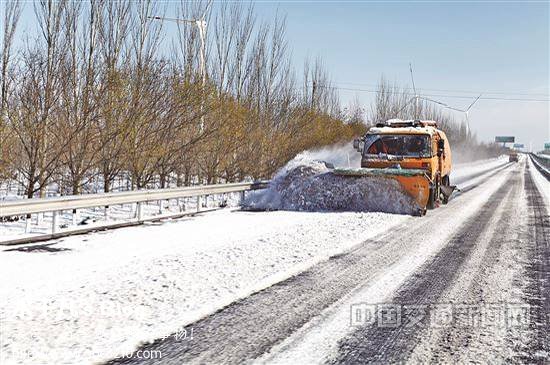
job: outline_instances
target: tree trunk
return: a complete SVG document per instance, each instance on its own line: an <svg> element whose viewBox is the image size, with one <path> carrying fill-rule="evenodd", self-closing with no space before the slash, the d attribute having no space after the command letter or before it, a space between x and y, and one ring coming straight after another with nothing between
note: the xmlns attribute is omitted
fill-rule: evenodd
<svg viewBox="0 0 550 365"><path fill-rule="evenodd" d="M72 194L75 195L79 195L80 193L80 179L73 179L72 186Z"/></svg>
<svg viewBox="0 0 550 365"><path fill-rule="evenodd" d="M106 193L110 192L111 186L111 181L110 177L106 174L105 173L103 177L104 179L104 192Z"/></svg>

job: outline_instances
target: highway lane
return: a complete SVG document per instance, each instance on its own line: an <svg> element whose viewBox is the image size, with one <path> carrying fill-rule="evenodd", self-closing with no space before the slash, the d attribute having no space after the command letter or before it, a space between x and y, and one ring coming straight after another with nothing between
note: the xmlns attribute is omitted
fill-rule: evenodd
<svg viewBox="0 0 550 365"><path fill-rule="evenodd" d="M548 289L548 212L523 161L519 164L506 164L483 176L471 177L473 182L446 206L430 212L424 218L412 218L397 229L360 244L350 251L318 264L302 273L228 306L211 315L185 327L188 333L193 329L193 339L171 336L143 346L140 350L161 350L162 358L153 360L134 357L112 360L112 364L156 363L169 364L194 363L238 363L255 360L261 362L292 361L294 354L312 353L308 361L340 363L347 362L444 361L461 361L498 356L505 360L541 361L548 353L547 327ZM310 339L311 328L322 329L337 308L349 306L347 299L380 281L391 269L397 273L380 297L386 303L403 309L402 325L388 328L372 323L356 326L344 325L345 332L340 336L325 335L331 344L320 346ZM480 303L523 306L527 304L532 315L528 324L515 326L465 327L459 323L433 327L426 320L432 306L455 303L479 307ZM411 326L412 312L407 315L406 308L423 308L425 319Z"/></svg>
<svg viewBox="0 0 550 365"><path fill-rule="evenodd" d="M491 197L479 212L469 220L437 255L402 286L389 302L402 308L409 308L409 312L401 315L402 324L395 327L382 327L377 324L360 327L340 342L337 356L332 359L333 363L365 362L384 363L409 362L434 362L455 363L478 362L521 362L534 363L548 360L548 323L545 317L548 313L548 261L550 257L548 219L540 194L533 185L529 172L513 174ZM449 323L434 325L431 316L438 310L434 304L444 304L451 319ZM424 308L422 323L411 325L413 317L411 309ZM524 316L523 323L515 323L508 317L514 309Z"/></svg>

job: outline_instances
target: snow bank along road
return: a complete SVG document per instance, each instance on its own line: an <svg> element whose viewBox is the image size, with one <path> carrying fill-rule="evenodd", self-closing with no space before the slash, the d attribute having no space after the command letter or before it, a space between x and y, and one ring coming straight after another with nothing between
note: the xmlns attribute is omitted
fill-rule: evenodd
<svg viewBox="0 0 550 365"><path fill-rule="evenodd" d="M525 158L517 165L500 159L457 168L452 178L462 190L444 207L430 212L423 218L378 213L218 212L203 217L96 234L1 251L0 279L1 363L87 363L107 360L111 363L239 363L244 361L278 363L401 362L514 360L518 362L548 362L549 264L549 220L550 185Z"/></svg>

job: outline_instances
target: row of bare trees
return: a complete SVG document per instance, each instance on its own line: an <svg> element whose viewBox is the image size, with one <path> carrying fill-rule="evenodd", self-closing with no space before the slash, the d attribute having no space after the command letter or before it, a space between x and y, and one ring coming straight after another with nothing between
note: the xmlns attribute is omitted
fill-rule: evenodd
<svg viewBox="0 0 550 365"><path fill-rule="evenodd" d="M457 123L432 102L410 103L411 91L382 80L368 115L356 100L347 108L342 108L338 94L321 59L306 60L300 74L292 67L284 17L277 15L269 22L259 22L252 6L236 2L222 2L209 9L206 1L182 1L177 5L149 0L129 1L89 0L85 1L37 0L33 3L11 0L3 3L1 38L0 181L18 181L27 197L44 196L49 186L64 194L76 194L100 187L105 192L111 191L119 180L126 181L129 188L165 187L269 177L300 151L350 139L364 132L367 124L394 118L417 118L438 120L454 144L470 145L476 141L464 123ZM205 13L208 24L206 39L205 74L201 68L201 42L198 29L194 24L160 22L156 17L199 19ZM37 34L17 34L17 28L24 6L32 7Z"/></svg>
<svg viewBox="0 0 550 365"><path fill-rule="evenodd" d="M184 185L269 177L278 168L301 150L348 139L364 130L364 124L349 117L340 107L337 94L333 89L315 86L328 84L329 78L321 60L306 63L304 69L305 85L300 85L291 64L284 17L276 16L271 22L259 23L252 7L236 3L221 3L207 12L208 18L206 83L202 79L199 61L200 43L197 27L182 24L172 25L153 19L166 13L166 4L151 0L129 1L91 0L87 1L39 0L28 4L12 0L4 3L2 18L2 44L0 146L0 180L18 180L24 188L26 197L45 196L46 186L57 186L61 193L78 194L89 188L91 181L101 181L104 192L113 189L115 180L122 176L136 189L152 186ZM38 34L26 34L16 43L16 30L24 5L33 7ZM207 3L182 1L174 9L178 17L197 18L206 11Z"/></svg>

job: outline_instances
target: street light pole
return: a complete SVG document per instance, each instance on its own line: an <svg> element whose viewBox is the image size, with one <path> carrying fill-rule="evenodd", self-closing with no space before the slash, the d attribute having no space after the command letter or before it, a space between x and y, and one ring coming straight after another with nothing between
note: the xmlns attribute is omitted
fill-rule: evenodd
<svg viewBox="0 0 550 365"><path fill-rule="evenodd" d="M200 41L199 68L203 85L203 87L206 83L206 29L207 23L204 19L206 12L201 19L186 19L170 18L155 16L150 18L155 20L168 21L185 24L193 24L198 27Z"/></svg>
<svg viewBox="0 0 550 365"><path fill-rule="evenodd" d="M470 109L473 107L473 106L480 98L482 95L481 93L467 108L465 111L466 117L467 126L468 130L468 138L470 134L469 114Z"/></svg>
<svg viewBox="0 0 550 365"><path fill-rule="evenodd" d="M200 49L200 72L202 80L202 86L204 87L206 84L206 24L206 20L202 19L195 22L198 29L201 44Z"/></svg>
<svg viewBox="0 0 550 365"><path fill-rule="evenodd" d="M204 91L206 84L206 31L207 23L205 20L208 10L213 0L210 0L207 4L206 8L202 16L198 19L187 19L171 18L155 16L149 18L164 21L170 21L183 24L193 24L197 27L199 35L200 41L199 64L199 70L201 77L201 82L203 90ZM202 133L204 130L204 96L201 100L201 113L200 132Z"/></svg>

